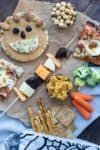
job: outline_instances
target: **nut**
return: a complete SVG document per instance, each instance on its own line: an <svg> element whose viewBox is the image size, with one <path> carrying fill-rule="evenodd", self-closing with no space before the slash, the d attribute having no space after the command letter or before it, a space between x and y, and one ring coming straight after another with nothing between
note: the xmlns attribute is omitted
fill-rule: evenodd
<svg viewBox="0 0 100 150"><path fill-rule="evenodd" d="M58 10L54 13L58 16L60 15L60 11Z"/></svg>
<svg viewBox="0 0 100 150"><path fill-rule="evenodd" d="M27 13L26 11L25 17L26 21L31 22L33 18L33 14L31 10L30 9Z"/></svg>
<svg viewBox="0 0 100 150"><path fill-rule="evenodd" d="M43 24L43 20L39 19L36 20L36 25L37 27L41 27Z"/></svg>
<svg viewBox="0 0 100 150"><path fill-rule="evenodd" d="M59 16L58 15L57 20L60 20L62 17L63 16Z"/></svg>
<svg viewBox="0 0 100 150"><path fill-rule="evenodd" d="M13 20L17 23L20 21L20 17L18 15L14 14L13 16Z"/></svg>
<svg viewBox="0 0 100 150"><path fill-rule="evenodd" d="M54 24L58 25L59 23L59 22L56 18L54 21Z"/></svg>
<svg viewBox="0 0 100 150"><path fill-rule="evenodd" d="M66 20L69 18L67 17L69 16L65 15L62 17Z"/></svg>
<svg viewBox="0 0 100 150"><path fill-rule="evenodd" d="M66 2L63 2L62 0L61 4L62 6L66 6Z"/></svg>
<svg viewBox="0 0 100 150"><path fill-rule="evenodd" d="M4 29L2 30L8 31L10 29L10 25L8 25L8 24L4 22L5 23L1 22L0 24L0 28Z"/></svg>
<svg viewBox="0 0 100 150"><path fill-rule="evenodd" d="M59 14L63 17L65 14L65 12L63 11Z"/></svg>
<svg viewBox="0 0 100 150"><path fill-rule="evenodd" d="M56 11L57 10L55 6L53 9L53 11Z"/></svg>
<svg viewBox="0 0 100 150"><path fill-rule="evenodd" d="M60 8L60 11L64 11L65 9L64 5L63 7L62 5Z"/></svg>
<svg viewBox="0 0 100 150"><path fill-rule="evenodd" d="M51 15L52 17L55 16L55 12L51 12Z"/></svg>
<svg viewBox="0 0 100 150"><path fill-rule="evenodd" d="M62 19L60 19L60 23L64 23L64 20Z"/></svg>
<svg viewBox="0 0 100 150"><path fill-rule="evenodd" d="M56 8L60 8L60 3L57 3L56 6Z"/></svg>
<svg viewBox="0 0 100 150"><path fill-rule="evenodd" d="M60 28L65 28L66 26L67 25L62 22L61 22L58 24Z"/></svg>

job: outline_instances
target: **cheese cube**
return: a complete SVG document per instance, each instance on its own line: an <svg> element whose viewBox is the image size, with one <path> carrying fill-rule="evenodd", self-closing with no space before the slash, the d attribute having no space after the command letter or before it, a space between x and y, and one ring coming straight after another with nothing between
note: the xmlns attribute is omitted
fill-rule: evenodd
<svg viewBox="0 0 100 150"><path fill-rule="evenodd" d="M26 82L23 82L19 89L20 91L21 92L28 97L34 96L33 95L35 92L35 90L29 86Z"/></svg>
<svg viewBox="0 0 100 150"><path fill-rule="evenodd" d="M48 58L44 64L44 66L48 69L52 71L55 71L55 65L54 61L50 58Z"/></svg>
<svg viewBox="0 0 100 150"><path fill-rule="evenodd" d="M51 72L47 70L44 66L40 64L36 70L35 71L36 75L40 77L41 79L46 80L50 74Z"/></svg>
<svg viewBox="0 0 100 150"><path fill-rule="evenodd" d="M47 53L46 55L47 57L52 59L57 67L60 68L61 66L61 64L59 60L55 58L56 57L51 54L51 53Z"/></svg>

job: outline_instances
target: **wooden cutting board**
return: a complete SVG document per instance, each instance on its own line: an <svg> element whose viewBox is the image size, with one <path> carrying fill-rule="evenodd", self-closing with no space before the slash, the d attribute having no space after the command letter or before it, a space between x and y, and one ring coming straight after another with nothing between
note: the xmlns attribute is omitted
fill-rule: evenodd
<svg viewBox="0 0 100 150"><path fill-rule="evenodd" d="M73 26L63 30L62 29L58 29L55 25L53 25L50 15L50 13L52 9L53 3L45 2L40 2L29 0L20 0L16 9L15 12L24 11L26 11L31 8L33 11L35 13L41 17L45 22L49 33L49 45L47 49L43 55L37 59L31 62L25 63L20 63L13 60L12 60L5 55L3 51L0 51L0 58L4 58L14 63L23 67L24 69L24 73L22 78L17 81L16 87L20 87L19 86L23 81L29 77L34 75L35 68L41 63L44 63L47 57L45 55L46 52L56 53L57 49L62 46L65 46L76 34L80 32L81 28L81 25L89 18L83 14L78 12L77 20ZM38 88L35 95L31 98L25 103L23 103L19 101L16 102L8 112L9 115L20 119L26 122L27 122L28 119L26 111L28 106L33 106L33 110L37 110L37 106L36 102L39 98L40 97L44 100L46 104L50 106L61 105L61 104L64 105L68 102L67 101L62 103L62 102L52 100L49 98L47 93L46 90L45 84L44 84ZM83 63L83 61L78 60L72 57L70 57L70 58L62 60L62 68L57 70L56 73L61 73L68 76L69 77L71 77L72 70L76 67ZM8 99L3 102L0 101L0 110L5 110L5 109L15 98L16 97L12 91ZM69 50L74 50L74 47L76 42L74 42L69 48Z"/></svg>

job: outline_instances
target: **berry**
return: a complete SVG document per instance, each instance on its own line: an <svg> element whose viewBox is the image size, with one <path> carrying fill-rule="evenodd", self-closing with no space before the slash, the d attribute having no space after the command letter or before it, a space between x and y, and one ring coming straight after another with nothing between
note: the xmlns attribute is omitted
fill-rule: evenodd
<svg viewBox="0 0 100 150"><path fill-rule="evenodd" d="M21 31L21 38L25 39L26 37L25 32L23 31Z"/></svg>
<svg viewBox="0 0 100 150"><path fill-rule="evenodd" d="M19 28L15 27L15 29L14 27L12 31L14 34L18 34L20 32Z"/></svg>
<svg viewBox="0 0 100 150"><path fill-rule="evenodd" d="M44 83L42 82L44 81L40 78L36 76L32 76L34 77L30 77L30 78L26 80L26 82L31 88L35 89L40 86L40 84Z"/></svg>
<svg viewBox="0 0 100 150"><path fill-rule="evenodd" d="M27 32L31 32L32 31L32 27L28 25L27 27L26 25L26 30Z"/></svg>
<svg viewBox="0 0 100 150"><path fill-rule="evenodd" d="M61 47L57 52L55 56L57 58L66 58L67 56L67 49L63 47Z"/></svg>

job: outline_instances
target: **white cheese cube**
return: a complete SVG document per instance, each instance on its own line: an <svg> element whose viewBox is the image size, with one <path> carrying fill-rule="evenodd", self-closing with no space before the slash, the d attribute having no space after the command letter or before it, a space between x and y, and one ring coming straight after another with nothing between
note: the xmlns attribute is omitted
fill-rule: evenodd
<svg viewBox="0 0 100 150"><path fill-rule="evenodd" d="M28 97L34 96L33 95L35 92L35 90L29 86L26 82L23 82L19 89L22 93Z"/></svg>
<svg viewBox="0 0 100 150"><path fill-rule="evenodd" d="M55 64L51 58L48 58L44 64L44 66L48 69L52 71L55 71Z"/></svg>

